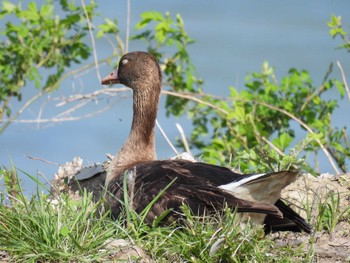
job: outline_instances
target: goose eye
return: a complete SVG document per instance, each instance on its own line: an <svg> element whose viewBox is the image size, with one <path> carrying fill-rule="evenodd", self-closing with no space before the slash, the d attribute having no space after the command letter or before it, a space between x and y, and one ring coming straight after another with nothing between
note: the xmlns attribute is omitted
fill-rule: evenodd
<svg viewBox="0 0 350 263"><path fill-rule="evenodd" d="M122 64L125 65L129 62L127 59L123 59L125 60L122 60Z"/></svg>

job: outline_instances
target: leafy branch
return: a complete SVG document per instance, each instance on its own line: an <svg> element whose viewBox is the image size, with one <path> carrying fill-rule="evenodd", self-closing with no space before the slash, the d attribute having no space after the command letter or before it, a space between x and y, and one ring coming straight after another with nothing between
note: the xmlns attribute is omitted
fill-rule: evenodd
<svg viewBox="0 0 350 263"><path fill-rule="evenodd" d="M339 36L343 41L344 43L339 47L341 48L348 49L346 50L350 51L350 39L348 38L348 34L343 28L342 24L342 20L340 16L331 15L331 19L327 24L330 29L330 35L334 38L338 37Z"/></svg>
<svg viewBox="0 0 350 263"><path fill-rule="evenodd" d="M166 106L168 114L179 116L186 114L191 120L194 128L191 134L190 147L199 149L202 157L208 162L226 164L241 151L248 151L257 146L267 144L281 154L290 146L295 137L295 132L290 123L291 119L297 122L301 128L307 131L314 139L307 151L311 151L317 156L319 149L323 151L337 174L347 170L346 162L350 157L350 147L346 135L346 127L338 128L332 126L331 117L338 104L337 100L326 100L323 95L328 91L335 88L339 91L340 98L344 97L347 86L343 73L343 83L332 77L333 64L330 65L321 84L315 86L308 71L304 70L291 69L279 82L274 74L274 69L264 62L261 72L253 72L246 77L245 89L240 92L235 87L230 87L230 94L228 98L217 97L203 93L201 87L202 81L196 77L196 72L188 54L182 51L187 49L187 45L193 43L184 30L183 20L177 15L174 21L167 12L164 16L157 12L147 12L141 15L141 21L137 24L136 28L143 31L134 38L146 41L149 50L156 53L161 59L164 72L166 85L173 91L168 91L172 98L168 97ZM337 34L346 35L345 31L340 30L338 24ZM165 55L170 49L175 55L171 57Z"/></svg>
<svg viewBox="0 0 350 263"><path fill-rule="evenodd" d="M0 69L2 73L0 77L0 120L11 115L11 109L8 104L12 98L16 98L19 102L22 98L22 88L29 82L34 82L35 86L41 89L43 93L47 93L57 88L64 71L74 63L80 63L89 57L90 53L90 48L83 42L83 38L87 32L81 19L83 12L82 8L62 0L60 4L65 16L64 20L54 15L54 4L49 2L38 8L35 2L30 2L26 9L22 9L21 4L16 5L6 1L2 2L2 8L0 14L1 19L12 16L18 19L18 23L7 20L5 28L1 33L5 36L5 41L0 42ZM94 14L94 9L95 5L93 3L85 8L91 18ZM47 69L49 74L44 82L42 76L39 72L39 69Z"/></svg>
<svg viewBox="0 0 350 263"><path fill-rule="evenodd" d="M17 18L17 23L13 20L6 22L6 27L2 32L6 40L0 43L0 69L3 73L0 77L0 128L0 134L26 110L29 106L40 98L59 88L62 81L69 77L80 73L94 66L99 79L98 65L110 61L113 55L123 48L122 41L118 34L117 26L110 23L102 24L99 28L98 37L107 37L110 43L114 42L108 37L114 35L117 40L118 46L113 45L114 52L112 56L98 61L96 51L95 40L91 21L95 15L94 11L96 6L93 1L88 5L81 0L81 6L77 6L65 0L61 0L60 5L64 18L55 15L55 5L50 1L38 8L35 2L30 2L25 10L20 4L15 5L7 1L3 1L0 16L1 20L10 16ZM22 90L30 82L34 82L39 91L31 98L26 101L17 112L13 113L9 105L12 99L22 100ZM94 57L94 64L86 64L75 70L66 71L74 64L78 64L90 57L91 48L82 40L89 31ZM42 73L46 69L50 74L44 82ZM62 118L50 118L55 122ZM76 120L80 117L64 119ZM93 113L85 116L93 116ZM38 122L43 121L39 118Z"/></svg>

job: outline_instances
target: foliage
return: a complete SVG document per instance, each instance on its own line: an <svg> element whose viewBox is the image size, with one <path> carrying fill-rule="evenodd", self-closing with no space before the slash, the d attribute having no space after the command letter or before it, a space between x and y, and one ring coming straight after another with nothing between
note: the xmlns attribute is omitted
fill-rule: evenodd
<svg viewBox="0 0 350 263"><path fill-rule="evenodd" d="M178 13L176 16L176 20L172 19L169 13L162 14L154 11L141 13L141 20L136 26L136 30L144 30L132 38L135 40L144 40L148 46L148 51L156 56L161 61L164 74L166 78L166 85L170 86L174 91L181 92L200 92L201 80L195 77L195 70L194 66L191 62L187 49L188 45L194 42L187 33L184 28L184 23L182 18ZM181 98L176 98L168 95L166 102L167 113L177 116L184 114L188 100ZM174 54L172 56L166 55L166 51L169 51ZM150 27L152 23L155 24L153 29L144 29Z"/></svg>
<svg viewBox="0 0 350 263"><path fill-rule="evenodd" d="M7 181L15 179L12 184L7 184L6 188L9 199L3 199L0 205L0 251L5 251L10 253L12 258L17 261L35 262L52 261L62 262L96 260L107 253L99 251L105 242L115 234L114 222L109 218L108 213L101 215L98 210L99 204L93 204L91 195L84 193L81 201L73 200L67 195L61 195L59 200L52 200L50 194L45 194L38 189L37 194L29 199L23 194L22 187L18 179L18 175L16 169L8 170L4 169L3 175Z"/></svg>
<svg viewBox="0 0 350 263"><path fill-rule="evenodd" d="M274 73L274 69L266 61L262 67L262 71L249 74L245 81L245 89L241 90L230 86L230 96L225 98L202 94L199 86L200 82L186 81L182 79L185 75L189 80L195 79L192 75L195 71L187 53L185 53L185 65L180 61L177 71L172 71L169 76L168 64L163 65L168 84L173 90L186 92L168 100L166 106L167 112L177 116L185 114L192 120L193 128L191 135L190 146L200 150L200 156L206 161L213 163L228 164L233 157L245 155L247 151L265 144L282 155L284 151L290 147L295 138L295 127L292 121L296 122L315 139L307 150L312 152L317 156L320 148L334 159L338 167L345 173L348 168L346 164L350 157L350 147L347 137L346 127L333 127L331 122L333 112L339 106L336 99L326 100L326 94L332 89L338 89L341 99L345 93L344 84L338 80L330 77L334 66L331 64L321 84L316 86L307 70L290 69L287 75L278 81ZM147 40L150 50L159 50L174 43L172 39L176 39L176 48L185 49L187 42L183 43L182 39L187 39L187 34L183 31L183 26L174 28L168 14L165 17L156 12L148 12L142 16L141 22L137 26L138 30L152 22L156 23L153 33L148 30L135 37ZM332 36L339 36L345 37L346 33L339 24L340 19L333 18L329 24ZM183 96L197 102L192 104L183 103ZM278 165L275 158L270 159L275 163L267 165ZM251 167L244 167L257 169L256 164ZM179 82L172 82L173 79L179 79Z"/></svg>
<svg viewBox="0 0 350 263"><path fill-rule="evenodd" d="M330 28L330 34L333 38L340 37L344 43L340 45L340 49L341 48L347 49L348 52L350 52L350 41L348 37L348 33L343 29L342 24L341 18L342 17L333 15L332 14L331 19L327 24Z"/></svg>
<svg viewBox="0 0 350 263"><path fill-rule="evenodd" d="M310 147L310 143L314 140L310 135L303 140L299 142L293 147L290 149L288 154L279 152L281 151L271 150L270 145L258 146L254 147L248 150L240 151L237 155L231 162L233 168L240 171L244 173L248 173L251 171L251 167L254 167L254 172L274 171L302 169L307 171L312 172L309 167L304 158L300 158L300 154L308 147Z"/></svg>
<svg viewBox="0 0 350 263"><path fill-rule="evenodd" d="M318 207L318 215L316 219L315 225L315 229L318 231L326 230L330 233L332 233L336 225L342 220L346 220L350 217L346 215L350 212L350 207L344 208L346 209L341 209L340 205L340 201L341 197L339 192L328 191L324 199L325 200L319 200Z"/></svg>
<svg viewBox="0 0 350 263"><path fill-rule="evenodd" d="M338 104L337 100L326 100L322 97L329 89L343 86L338 80L325 78L320 86L314 85L309 73L305 70L300 71L292 68L287 75L279 83L275 77L273 68L265 62L261 73L253 73L246 77L246 89L239 91L231 86L230 98L215 98L211 96L204 96L203 100L210 103L210 106L194 107L189 110L189 115L193 118L194 130L191 137L192 146L200 148L204 158L212 162L228 163L230 156L236 156L242 150L248 151L252 148L267 143L278 149L278 152L283 152L290 146L296 135L291 120L296 121L304 129L311 133L318 142L314 142L307 150L317 154L320 143L331 152L338 165L342 170L346 172L345 159L350 157L350 146L346 137L346 128L337 129L331 126L331 116ZM208 133L209 124L214 128L209 141L204 139Z"/></svg>
<svg viewBox="0 0 350 263"><path fill-rule="evenodd" d="M7 21L2 21L6 26L1 30L2 40L0 44L0 122L6 116L11 116L11 109L9 106L11 99L17 99L19 102L22 98L22 90L29 81L34 82L36 87L41 89L44 93L50 92L58 87L63 75L64 71L75 63L79 63L86 59L90 56L90 48L85 44L84 37L87 31L85 20L85 12L83 8L65 0L60 0L60 5L63 18L61 19L55 12L55 5L52 1L48 1L39 8L33 1L28 4L27 8L23 8L20 2L16 5L8 1L3 1L0 14L2 20L7 19ZM85 7L87 14L90 18L94 16L94 11L95 5L93 2ZM44 80L43 74L45 68L47 76Z"/></svg>

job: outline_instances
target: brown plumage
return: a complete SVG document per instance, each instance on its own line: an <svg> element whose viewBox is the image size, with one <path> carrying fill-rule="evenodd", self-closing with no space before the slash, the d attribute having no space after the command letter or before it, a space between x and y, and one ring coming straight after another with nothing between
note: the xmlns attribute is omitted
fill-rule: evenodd
<svg viewBox="0 0 350 263"><path fill-rule="evenodd" d="M164 218L164 222L169 223L178 219L181 212L180 205L187 204L193 212L199 215L221 210L226 206L248 215L257 223L264 224L267 232L285 230L311 232L310 226L301 217L279 199L281 190L297 178L297 172L285 171L275 173L243 175L234 173L230 169L204 163L181 160L167 160L157 161L155 151L155 124L161 87L162 77L157 60L147 52L132 52L123 56L120 60L118 69L101 81L103 85L121 83L133 90L133 120L129 137L113 159L107 171L106 186L110 193L108 200L114 217L118 217L121 211L124 198L123 189L124 175L126 178L128 191L131 191L133 209L140 213L162 190L167 189L152 207L146 218L146 222L150 223L165 211L171 209L170 213Z"/></svg>

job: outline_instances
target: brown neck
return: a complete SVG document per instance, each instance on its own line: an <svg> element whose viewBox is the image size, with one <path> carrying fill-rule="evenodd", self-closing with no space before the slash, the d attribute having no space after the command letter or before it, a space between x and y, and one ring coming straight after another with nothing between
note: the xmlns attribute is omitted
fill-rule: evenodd
<svg viewBox="0 0 350 263"><path fill-rule="evenodd" d="M133 97L134 102L133 105L133 119L130 134L127 141L133 144L133 150L139 153L139 151L148 151L147 155L155 155L155 125L158 107L159 93L151 92L143 92L139 90L135 90Z"/></svg>
<svg viewBox="0 0 350 263"><path fill-rule="evenodd" d="M107 184L113 178L122 174L130 165L141 161L152 160L156 160L155 141L155 125L159 100L160 86L159 88L146 90L134 89L133 98L133 119L130 133L125 143L113 159L108 169L106 181Z"/></svg>

